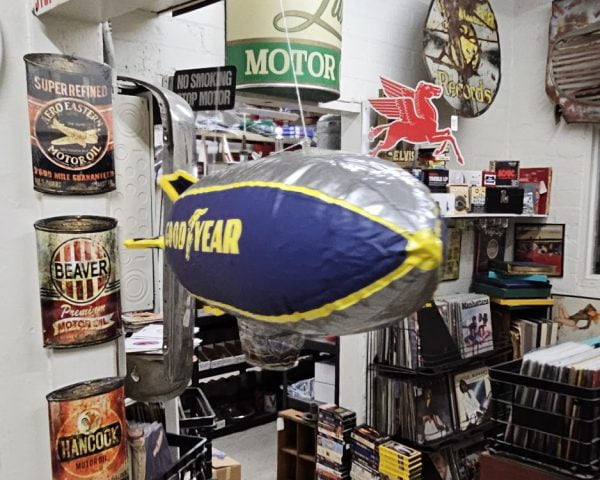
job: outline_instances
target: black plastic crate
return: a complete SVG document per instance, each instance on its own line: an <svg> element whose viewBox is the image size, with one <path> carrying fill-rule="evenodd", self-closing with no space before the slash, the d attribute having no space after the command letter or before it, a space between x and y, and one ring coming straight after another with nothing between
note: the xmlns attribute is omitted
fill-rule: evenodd
<svg viewBox="0 0 600 480"><path fill-rule="evenodd" d="M206 476L205 471L204 462L206 455L206 439L203 438L167 433L167 441L170 447L174 447L179 448L180 452L179 460L164 474L155 480L210 480L211 476Z"/></svg>
<svg viewBox="0 0 600 480"><path fill-rule="evenodd" d="M212 476L212 441L216 427L216 415L212 407L201 389L197 387L189 387L180 397L182 413L179 423L181 432L188 436L202 438L206 439L205 457L203 462L205 478L210 479Z"/></svg>
<svg viewBox="0 0 600 480"><path fill-rule="evenodd" d="M492 450L523 461L533 463L562 474L567 474L574 478L591 479L600 479L600 388L585 387L527 375L521 373L522 360L518 360L505 363L490 370L493 397L492 402L493 419L501 428L499 434L490 439Z"/></svg>

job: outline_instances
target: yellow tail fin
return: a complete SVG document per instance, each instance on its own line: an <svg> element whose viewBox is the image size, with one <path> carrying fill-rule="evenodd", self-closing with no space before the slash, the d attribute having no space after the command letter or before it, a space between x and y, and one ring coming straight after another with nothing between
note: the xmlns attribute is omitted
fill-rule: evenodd
<svg viewBox="0 0 600 480"><path fill-rule="evenodd" d="M160 178L159 184L164 193L168 196L171 201L175 202L184 191L197 182L197 178L183 170L179 170L174 173L165 175Z"/></svg>

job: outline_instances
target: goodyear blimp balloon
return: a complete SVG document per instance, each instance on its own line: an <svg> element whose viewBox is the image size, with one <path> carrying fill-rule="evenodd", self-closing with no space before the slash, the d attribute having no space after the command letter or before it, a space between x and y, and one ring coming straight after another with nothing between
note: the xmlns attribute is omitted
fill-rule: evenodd
<svg viewBox="0 0 600 480"><path fill-rule="evenodd" d="M240 323L240 332L249 361L265 364L287 364L289 350L300 349L304 335L340 335L357 333L381 327L412 313L432 297L437 284L437 272L442 256L439 218L436 205L425 186L392 163L365 156L329 151L304 150L270 156L266 159L239 165L199 181L182 172L162 179L161 184L174 203L163 237L158 243L164 248L167 261L185 288L206 305L237 316Z"/></svg>

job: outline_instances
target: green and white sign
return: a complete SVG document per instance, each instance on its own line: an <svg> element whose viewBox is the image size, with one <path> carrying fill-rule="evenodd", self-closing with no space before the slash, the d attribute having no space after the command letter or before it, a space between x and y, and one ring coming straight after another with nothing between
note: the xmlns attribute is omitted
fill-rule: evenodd
<svg viewBox="0 0 600 480"><path fill-rule="evenodd" d="M322 101L330 101L339 98L339 83L342 33L343 0L283 0L283 12L279 0L226 0L227 32L226 37L227 63L237 67L237 88L286 96L294 95L294 71L304 98ZM290 50L286 37L286 22L291 46Z"/></svg>

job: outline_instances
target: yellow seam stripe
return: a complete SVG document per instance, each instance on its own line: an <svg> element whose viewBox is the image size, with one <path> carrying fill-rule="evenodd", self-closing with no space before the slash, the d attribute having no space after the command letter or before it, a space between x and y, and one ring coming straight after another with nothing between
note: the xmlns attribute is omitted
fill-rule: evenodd
<svg viewBox="0 0 600 480"><path fill-rule="evenodd" d="M385 288L391 283L397 279L402 277L409 273L421 260L416 256L409 256L403 264L393 271L369 285L343 298L314 309L302 312L295 312L290 314L276 315L262 315L243 310L233 306L197 295L193 295L203 302L218 308L228 311L253 319L273 323L283 323L296 322L304 320L313 320L327 316L336 311L343 310L352 306L364 299Z"/></svg>
<svg viewBox="0 0 600 480"><path fill-rule="evenodd" d="M382 218L372 214L346 201L334 198L315 190L306 187L292 186L275 182L249 181L219 186L204 187L188 190L181 197L247 187L265 187L300 193L319 199L327 203L338 205L365 217L388 228L394 232L408 239L408 243L406 249L407 257L403 263L393 271L369 285L345 297L312 310L280 315L262 315L243 310L227 304L196 295L193 295L204 303L253 319L273 323L283 323L296 322L304 320L313 320L327 316L336 311L343 310L352 306L364 299L385 288L394 281L404 276L415 268L426 271L431 271L439 267L442 257L442 242L432 229L421 230L411 234Z"/></svg>
<svg viewBox="0 0 600 480"><path fill-rule="evenodd" d="M378 216L372 214L344 200L335 198L316 190L306 187L296 186L275 182L251 181L245 181L231 184L197 188L186 191L181 197L185 197L193 195L223 191L240 188L249 187L264 187L299 193L315 198L328 203L337 205L367 218L386 227L394 232L403 236L409 240L414 235L400 228L396 225Z"/></svg>

